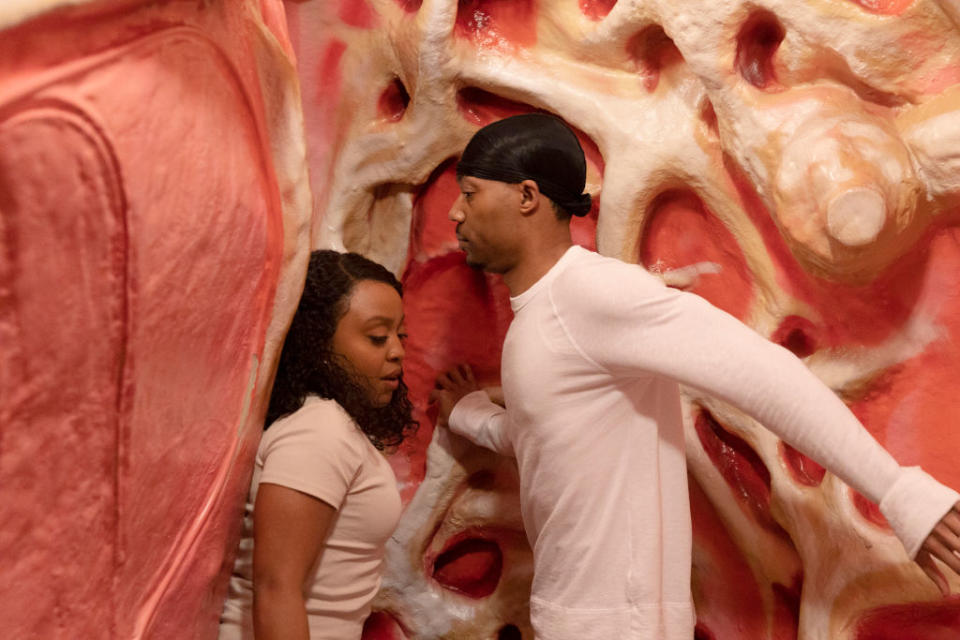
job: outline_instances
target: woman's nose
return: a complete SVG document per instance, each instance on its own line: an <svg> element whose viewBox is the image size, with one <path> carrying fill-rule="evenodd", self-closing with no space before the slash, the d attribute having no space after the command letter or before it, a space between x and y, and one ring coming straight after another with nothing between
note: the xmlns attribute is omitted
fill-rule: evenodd
<svg viewBox="0 0 960 640"><path fill-rule="evenodd" d="M395 338L387 355L389 360L395 362L402 362L405 356L405 350L402 342L399 338Z"/></svg>

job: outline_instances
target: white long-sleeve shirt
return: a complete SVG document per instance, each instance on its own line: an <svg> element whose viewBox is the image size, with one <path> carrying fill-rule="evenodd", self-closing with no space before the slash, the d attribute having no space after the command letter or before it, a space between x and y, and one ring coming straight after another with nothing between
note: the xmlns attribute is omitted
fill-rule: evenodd
<svg viewBox="0 0 960 640"><path fill-rule="evenodd" d="M903 468L871 437L843 403L790 352L766 340L729 315L695 295L672 290L642 269L574 246L529 290L510 299L515 316L502 349L501 379L507 411L489 401L482 391L466 395L452 410L450 428L478 444L518 459L522 519L535 556L530 615L538 640L691 640L695 617L690 596L691 528L679 384L691 386L740 408L878 504L912 558L934 525L960 497L917 468Z"/></svg>

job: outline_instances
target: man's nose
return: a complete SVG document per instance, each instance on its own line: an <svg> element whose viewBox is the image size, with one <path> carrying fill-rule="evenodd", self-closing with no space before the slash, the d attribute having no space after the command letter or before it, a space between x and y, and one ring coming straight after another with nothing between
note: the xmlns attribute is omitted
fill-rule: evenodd
<svg viewBox="0 0 960 640"><path fill-rule="evenodd" d="M462 210L463 196L461 194L454 203L448 213L448 219L455 222L460 223L464 221L465 215Z"/></svg>

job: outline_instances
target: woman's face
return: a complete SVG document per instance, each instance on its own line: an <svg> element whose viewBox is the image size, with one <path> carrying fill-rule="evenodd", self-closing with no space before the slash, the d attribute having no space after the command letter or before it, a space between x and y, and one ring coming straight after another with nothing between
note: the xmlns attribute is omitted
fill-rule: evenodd
<svg viewBox="0 0 960 640"><path fill-rule="evenodd" d="M356 284L348 300L348 308L338 324L332 340L332 351L345 358L366 385L372 403L376 406L384 406L390 402L393 392L399 386L404 350L403 344L405 336L402 302L397 292L389 285L379 281L363 280Z"/></svg>

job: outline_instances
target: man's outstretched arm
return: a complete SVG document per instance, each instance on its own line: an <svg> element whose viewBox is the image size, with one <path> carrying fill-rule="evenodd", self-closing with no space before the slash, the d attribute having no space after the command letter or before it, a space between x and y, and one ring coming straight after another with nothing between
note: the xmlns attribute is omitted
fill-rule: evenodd
<svg viewBox="0 0 960 640"><path fill-rule="evenodd" d="M669 289L637 266L608 264L595 269L580 269L570 276L564 288L555 291L555 307L575 346L598 366L623 376L657 375L667 377L716 397L740 409L878 504L909 554L942 589L947 586L930 559L935 556L960 575L960 539L953 507L960 495L916 467L902 468L871 436L841 400L789 351L768 341L736 319L697 296Z"/></svg>

